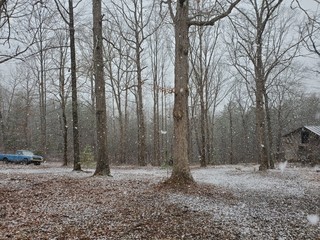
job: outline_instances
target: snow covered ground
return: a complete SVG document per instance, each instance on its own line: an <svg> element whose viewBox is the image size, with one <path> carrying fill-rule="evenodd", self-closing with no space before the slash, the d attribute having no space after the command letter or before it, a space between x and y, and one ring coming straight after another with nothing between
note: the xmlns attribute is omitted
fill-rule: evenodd
<svg viewBox="0 0 320 240"><path fill-rule="evenodd" d="M211 166L204 169L196 167L191 168L192 174L196 182L212 185L229 194L231 198L217 198L204 195L187 194L182 192L169 192L160 200L168 204L181 208L183 212L188 211L196 213L203 213L209 216L217 231L230 231L229 239L316 239L320 239L320 225L319 221L320 211L320 173L317 168L295 168L287 166L265 172L257 172L258 166L252 165L225 165L223 166ZM29 182L22 180L29 176L41 176L39 182L46 178L53 179L65 178L78 179L91 179L94 169L87 169L82 173L74 172L69 168L63 168L56 164L46 163L40 166L7 165L0 163L0 187L27 188ZM150 186L163 180L170 176L170 169L162 169L152 166L143 168L133 167L112 167L112 178L98 178L102 187L106 181L119 184L125 188L124 183L135 181L147 181ZM126 195L128 190L121 191Z"/></svg>
<svg viewBox="0 0 320 240"><path fill-rule="evenodd" d="M320 239L320 225L319 221L320 207L320 175L315 168L288 168L281 170L270 170L264 173L254 171L258 168L254 166L247 167L243 166L221 166L216 168L198 169L193 171L194 178L198 182L208 183L224 187L236 195L238 200L236 204L230 204L222 202L213 201L209 199L177 194L172 195L169 200L177 204L183 204L196 211L204 211L212 214L214 221L220 222L235 223L232 227L236 230L238 239Z"/></svg>

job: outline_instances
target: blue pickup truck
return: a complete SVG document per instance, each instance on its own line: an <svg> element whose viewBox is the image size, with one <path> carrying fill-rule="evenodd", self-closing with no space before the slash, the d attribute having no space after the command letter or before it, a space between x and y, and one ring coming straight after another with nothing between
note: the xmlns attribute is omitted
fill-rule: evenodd
<svg viewBox="0 0 320 240"><path fill-rule="evenodd" d="M0 153L0 161L3 161L7 163L15 163L30 164L39 165L43 162L43 158L42 156L34 155L33 152L25 150L18 150L17 149L16 154L4 154Z"/></svg>

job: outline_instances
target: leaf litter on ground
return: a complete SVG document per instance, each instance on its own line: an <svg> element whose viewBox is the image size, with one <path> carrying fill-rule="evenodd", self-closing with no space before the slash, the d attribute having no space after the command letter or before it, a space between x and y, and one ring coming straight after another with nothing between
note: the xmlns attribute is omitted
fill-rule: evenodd
<svg viewBox="0 0 320 240"><path fill-rule="evenodd" d="M287 166L284 170L273 170L262 173L255 171L256 166L246 165L209 167L205 169L195 167L191 169L196 183L183 188L176 188L164 185L163 181L169 177L168 170L149 166L144 168L130 167L112 167L112 177L92 177L93 171L74 172L69 168L64 168L48 163L40 166L6 165L0 163L0 239L320 239L319 209L320 203L319 189L320 185L320 174L310 168L291 168Z"/></svg>

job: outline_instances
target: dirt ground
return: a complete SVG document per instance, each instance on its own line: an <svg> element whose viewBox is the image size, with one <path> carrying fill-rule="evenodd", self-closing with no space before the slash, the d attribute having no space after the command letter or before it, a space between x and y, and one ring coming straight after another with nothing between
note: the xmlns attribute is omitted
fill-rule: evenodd
<svg viewBox="0 0 320 240"><path fill-rule="evenodd" d="M140 168L132 167L112 167L112 177L92 177L93 170L74 172L69 168L63 168L56 164L46 163L40 166L4 164L0 162L0 239L164 239L280 239L320 239L320 174L316 168L290 168L273 170L263 173L258 172L254 165L219 166L202 169L196 167L192 168L192 173L198 185L179 191L165 188L158 184L170 176L170 170L151 167Z"/></svg>

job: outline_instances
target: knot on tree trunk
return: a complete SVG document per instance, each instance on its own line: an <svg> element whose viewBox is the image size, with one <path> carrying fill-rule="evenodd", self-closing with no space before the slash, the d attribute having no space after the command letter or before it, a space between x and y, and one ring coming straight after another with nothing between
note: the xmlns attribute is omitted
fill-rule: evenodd
<svg viewBox="0 0 320 240"><path fill-rule="evenodd" d="M183 114L182 111L178 110L174 110L173 113L173 117L178 120L182 119Z"/></svg>

